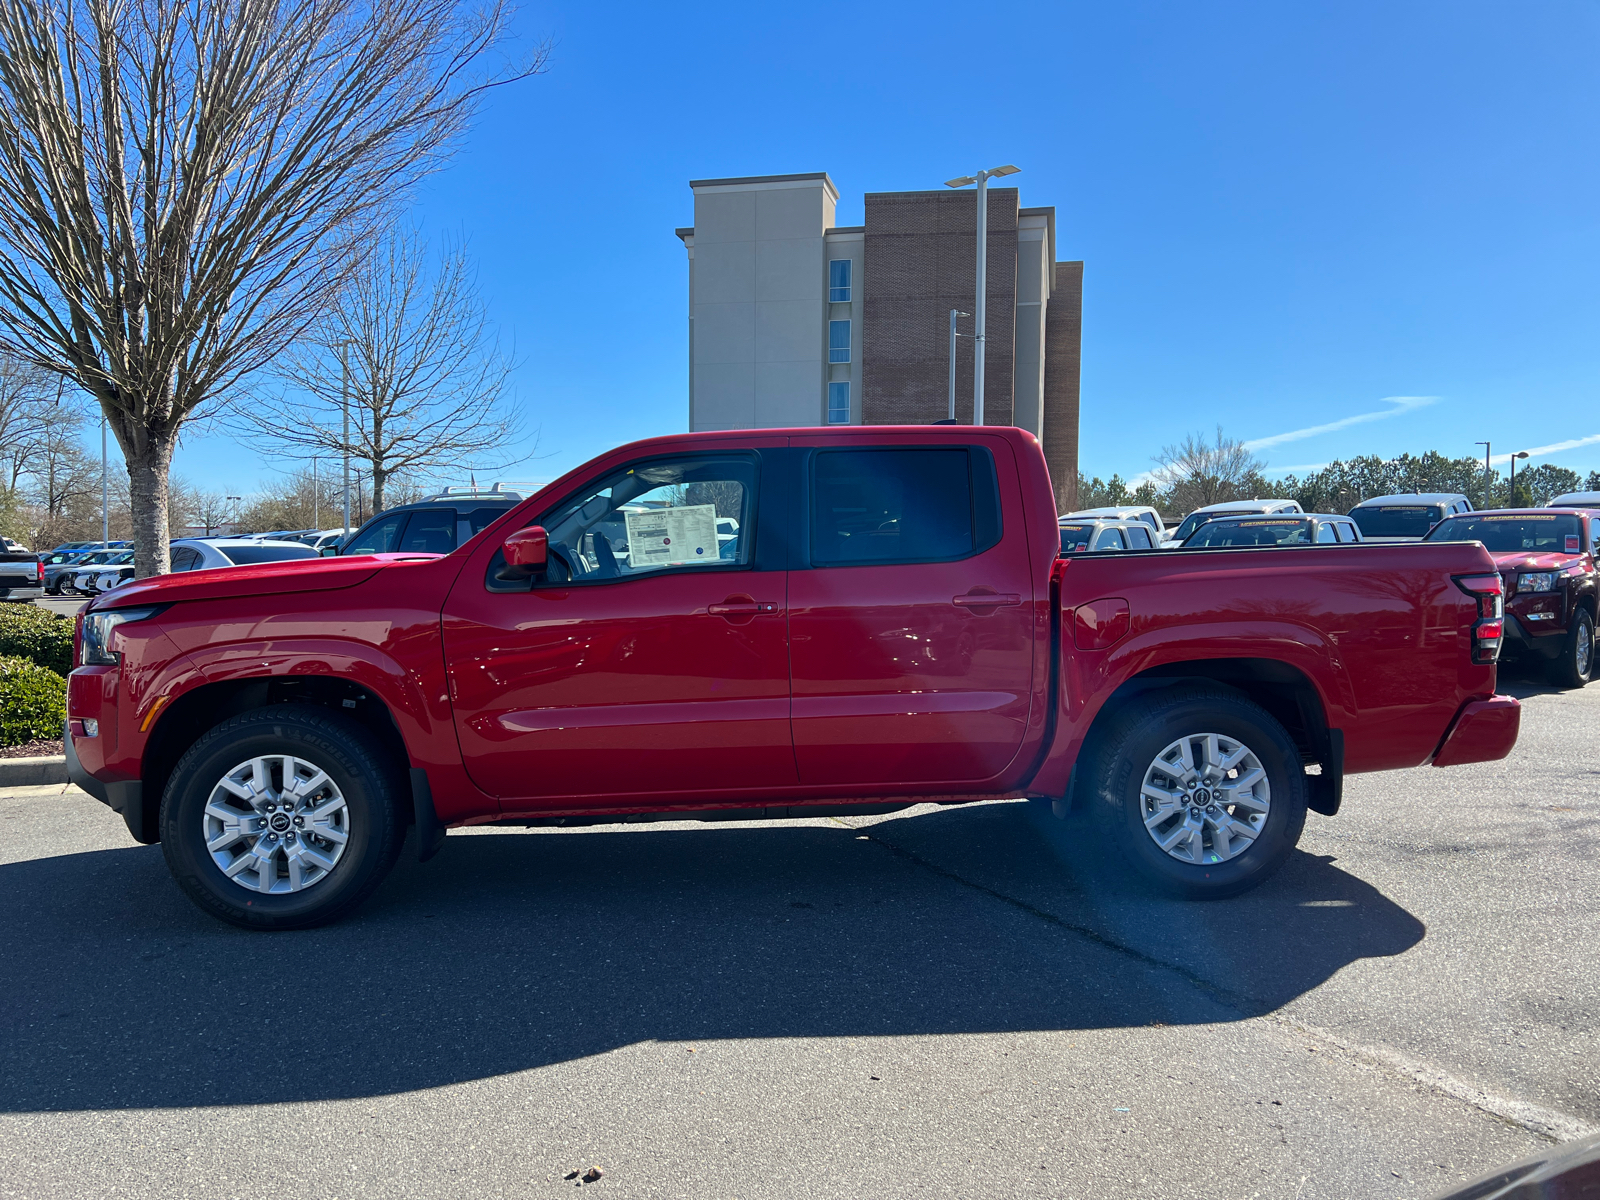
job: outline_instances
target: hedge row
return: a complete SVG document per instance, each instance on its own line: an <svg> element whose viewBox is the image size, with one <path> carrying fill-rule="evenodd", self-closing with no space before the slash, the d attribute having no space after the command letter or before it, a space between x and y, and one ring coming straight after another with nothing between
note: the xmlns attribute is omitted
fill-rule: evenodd
<svg viewBox="0 0 1600 1200"><path fill-rule="evenodd" d="M7 746L60 737L66 715L66 680L58 673L22 657L0 656L0 743Z"/></svg>
<svg viewBox="0 0 1600 1200"><path fill-rule="evenodd" d="M0 656L12 656L26 659L64 676L72 670L74 622L33 604L0 604Z"/></svg>

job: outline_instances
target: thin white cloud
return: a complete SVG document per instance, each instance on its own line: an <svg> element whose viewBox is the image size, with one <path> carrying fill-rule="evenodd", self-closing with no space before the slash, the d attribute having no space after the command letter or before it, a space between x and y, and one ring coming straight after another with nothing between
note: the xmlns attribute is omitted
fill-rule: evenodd
<svg viewBox="0 0 1600 1200"><path fill-rule="evenodd" d="M1268 467L1264 469L1263 474L1268 475L1279 475L1317 472L1325 469L1332 464L1327 462L1317 463Z"/></svg>
<svg viewBox="0 0 1600 1200"><path fill-rule="evenodd" d="M1438 396L1392 396L1384 398L1383 402L1392 406L1386 409L1355 415L1324 424L1250 440L1244 442L1244 447L1253 452L1343 429L1355 425L1392 418L1437 402Z"/></svg>
<svg viewBox="0 0 1600 1200"><path fill-rule="evenodd" d="M1531 457L1542 457L1568 450L1594 444L1600 443L1600 433L1579 438L1571 439L1541 447L1531 448L1525 452ZM1491 464L1502 465L1509 463L1514 455L1509 453L1490 457Z"/></svg>

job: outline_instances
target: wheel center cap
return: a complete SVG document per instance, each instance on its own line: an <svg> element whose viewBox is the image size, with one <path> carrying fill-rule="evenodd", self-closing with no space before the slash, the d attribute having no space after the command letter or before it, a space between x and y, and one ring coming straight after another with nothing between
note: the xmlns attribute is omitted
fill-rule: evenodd
<svg viewBox="0 0 1600 1200"><path fill-rule="evenodd" d="M1203 807L1211 803L1211 793L1206 789L1201 788L1194 791L1192 795L1192 804Z"/></svg>
<svg viewBox="0 0 1600 1200"><path fill-rule="evenodd" d="M291 824L291 820L287 814L280 812L274 814L269 821L269 825L272 830L279 833L287 831Z"/></svg>

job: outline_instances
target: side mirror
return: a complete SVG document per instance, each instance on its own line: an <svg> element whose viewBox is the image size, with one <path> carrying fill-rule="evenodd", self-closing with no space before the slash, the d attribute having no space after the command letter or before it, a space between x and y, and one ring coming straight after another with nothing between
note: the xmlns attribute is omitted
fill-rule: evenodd
<svg viewBox="0 0 1600 1200"><path fill-rule="evenodd" d="M507 535L502 544L502 551L506 565L503 576L513 578L528 578L544 571L548 561L548 533L544 527L536 525L517 530Z"/></svg>
<svg viewBox="0 0 1600 1200"><path fill-rule="evenodd" d="M339 555L339 545L337 543L322 547L319 553L323 557L331 557Z"/></svg>

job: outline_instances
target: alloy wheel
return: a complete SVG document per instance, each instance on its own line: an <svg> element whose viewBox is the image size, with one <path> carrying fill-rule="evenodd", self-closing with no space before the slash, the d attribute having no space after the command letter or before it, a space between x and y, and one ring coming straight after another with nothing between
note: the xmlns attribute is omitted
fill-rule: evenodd
<svg viewBox="0 0 1600 1200"><path fill-rule="evenodd" d="M1267 774L1258 756L1244 743L1224 735L1208 732L1184 735L1158 753L1145 772L1140 789L1141 814L1146 831L1162 851L1180 861L1199 865L1225 862L1247 851L1265 826L1271 803Z"/></svg>
<svg viewBox="0 0 1600 1200"><path fill-rule="evenodd" d="M253 892L273 894L298 893L326 879L342 857L350 836L349 810L343 794L324 770L309 761L290 755L262 755L240 763L222 776L212 790L202 814L206 847L217 867L238 886Z"/></svg>

